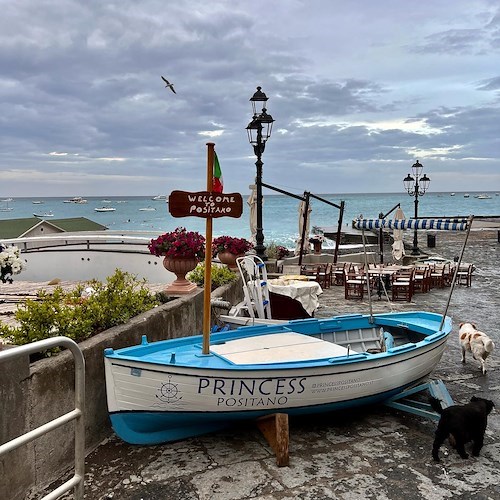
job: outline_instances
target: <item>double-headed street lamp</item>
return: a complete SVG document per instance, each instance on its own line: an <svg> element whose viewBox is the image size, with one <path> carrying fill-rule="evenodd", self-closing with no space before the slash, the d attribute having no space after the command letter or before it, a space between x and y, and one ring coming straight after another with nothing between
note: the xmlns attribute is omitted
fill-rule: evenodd
<svg viewBox="0 0 500 500"><path fill-rule="evenodd" d="M255 156L257 157L256 166L256 186L257 206L256 215L257 219L256 224L256 244L255 248L257 255L264 260L265 247L263 243L264 241L262 215L262 169L263 163L261 159L267 140L271 137L272 126L274 121L272 117L268 114L265 106L268 99L264 92L261 91L260 85L250 100L252 104L253 112L253 116L252 120L246 128L250 144L253 146ZM262 110L259 112L260 103L262 103Z"/></svg>
<svg viewBox="0 0 500 500"><path fill-rule="evenodd" d="M422 175L423 165L417 160L415 164L412 165L413 177L410 174L403 180L404 186L410 196L414 196L415 198L414 204L415 208L415 213L414 217L415 221L412 255L417 255L419 254L416 222L418 217L418 197L423 196L429 187L430 179L426 174Z"/></svg>

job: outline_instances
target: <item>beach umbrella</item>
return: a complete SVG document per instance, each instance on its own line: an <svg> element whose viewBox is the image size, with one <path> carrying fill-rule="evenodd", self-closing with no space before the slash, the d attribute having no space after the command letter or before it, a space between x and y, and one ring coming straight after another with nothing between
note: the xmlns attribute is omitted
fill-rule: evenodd
<svg viewBox="0 0 500 500"><path fill-rule="evenodd" d="M393 235L394 241L392 245L392 255L395 261L401 261L405 253L403 238L403 231L398 224L394 224ZM400 221L405 220L405 216L400 206L395 213L394 217L394 221Z"/></svg>
<svg viewBox="0 0 500 500"><path fill-rule="evenodd" d="M247 200L247 204L249 207L249 212L250 234L250 242L255 245L256 243L257 221L257 198L256 185L254 184L249 186L251 192Z"/></svg>
<svg viewBox="0 0 500 500"><path fill-rule="evenodd" d="M295 255L300 255L300 251L302 246L302 235L305 234L305 241L303 247L303 253L309 253L310 248L308 238L309 238L310 222L310 214L312 210L311 206L312 205L308 204L306 220L305 221L305 233L304 230L304 217L306 209L306 201L304 200L300 202L298 210L299 218L299 236L296 242Z"/></svg>

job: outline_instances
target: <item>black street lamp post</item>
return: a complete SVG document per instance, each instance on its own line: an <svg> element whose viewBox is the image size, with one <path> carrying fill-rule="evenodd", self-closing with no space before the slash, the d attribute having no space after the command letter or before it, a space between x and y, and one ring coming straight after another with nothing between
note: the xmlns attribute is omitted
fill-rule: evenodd
<svg viewBox="0 0 500 500"><path fill-rule="evenodd" d="M407 176L403 181L405 188L410 196L415 196L414 206L415 206L414 215L415 223L413 244L412 255L419 255L417 231L416 223L418 216L418 197L423 196L429 187L430 179L426 174L422 175L423 165L417 160L415 164L412 165L413 177L409 174Z"/></svg>
<svg viewBox="0 0 500 500"><path fill-rule="evenodd" d="M263 163L261 159L267 141L270 137L274 120L266 111L266 103L268 99L259 86L250 100L252 104L253 112L253 116L252 120L246 128L250 144L253 146L255 156L257 157L256 166L256 186L257 206L256 215L257 219L256 224L256 244L255 249L258 256L264 260L265 258L265 252L262 215L262 171ZM262 103L262 110L258 111L258 103Z"/></svg>

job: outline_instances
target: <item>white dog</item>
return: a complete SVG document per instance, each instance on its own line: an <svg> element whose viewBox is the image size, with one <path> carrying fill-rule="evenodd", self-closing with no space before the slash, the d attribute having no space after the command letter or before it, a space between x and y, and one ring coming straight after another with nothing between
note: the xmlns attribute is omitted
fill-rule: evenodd
<svg viewBox="0 0 500 500"><path fill-rule="evenodd" d="M487 357L492 353L495 346L491 339L484 333L477 330L476 324L471 323L460 323L459 337L462 353L462 363L466 363L465 359L466 351L470 351L474 359L478 360L481 364L482 372L484 375L486 372L485 362Z"/></svg>

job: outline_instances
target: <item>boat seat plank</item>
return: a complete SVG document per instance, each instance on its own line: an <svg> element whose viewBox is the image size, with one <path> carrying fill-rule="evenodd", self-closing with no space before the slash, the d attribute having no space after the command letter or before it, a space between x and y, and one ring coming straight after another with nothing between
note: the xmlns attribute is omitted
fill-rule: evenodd
<svg viewBox="0 0 500 500"><path fill-rule="evenodd" d="M287 332L233 340L220 345L211 345L211 352L236 365L253 364L263 364L305 361L343 356L347 355L348 351L354 355L355 351L346 348L311 336L293 332Z"/></svg>

